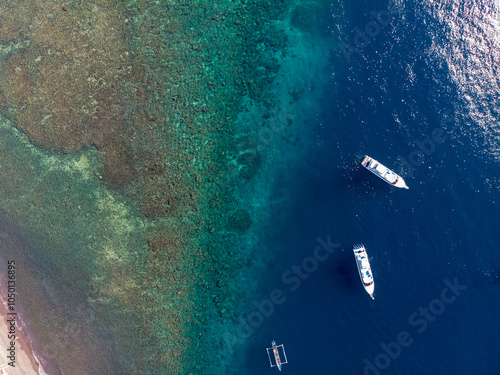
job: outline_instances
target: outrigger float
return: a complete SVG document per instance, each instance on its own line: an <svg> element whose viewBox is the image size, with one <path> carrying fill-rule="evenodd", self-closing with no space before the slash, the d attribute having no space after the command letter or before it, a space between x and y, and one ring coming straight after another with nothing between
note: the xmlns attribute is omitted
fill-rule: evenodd
<svg viewBox="0 0 500 375"><path fill-rule="evenodd" d="M286 355L283 344L279 345L276 345L276 343L273 339L272 343L272 347L266 349L270 363L270 367L273 367L277 366L280 372L282 369L282 365L288 363ZM279 348L281 347L283 354L284 357L284 361L281 360L280 355ZM272 350L274 359L274 364L271 359L270 350Z"/></svg>
<svg viewBox="0 0 500 375"><path fill-rule="evenodd" d="M405 182L403 178L376 160L366 155L361 163L363 167L364 167L381 179L393 186L401 188L409 189Z"/></svg>

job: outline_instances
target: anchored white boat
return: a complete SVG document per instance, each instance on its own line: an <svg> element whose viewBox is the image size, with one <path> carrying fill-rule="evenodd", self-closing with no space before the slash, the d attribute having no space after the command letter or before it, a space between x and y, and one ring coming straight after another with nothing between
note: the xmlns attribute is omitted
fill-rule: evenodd
<svg viewBox="0 0 500 375"><path fill-rule="evenodd" d="M355 257L358 270L362 283L366 291L373 300L374 288L375 288L373 276L370 265L368 257L364 245L358 244L359 245L354 245L353 250Z"/></svg>
<svg viewBox="0 0 500 375"><path fill-rule="evenodd" d="M272 367L277 366L279 370L280 372L282 368L282 365L288 363L287 360L286 355L283 344L279 345L276 345L276 343L273 339L272 343L272 347L266 349L270 363L271 368ZM279 348L281 348L283 353L284 359L284 361L282 361L280 355ZM274 364L271 359L270 350L272 350L274 359Z"/></svg>
<svg viewBox="0 0 500 375"><path fill-rule="evenodd" d="M365 156L361 164L367 169L374 174L380 178L393 186L401 188L409 189L405 182L403 178L376 160L368 156Z"/></svg>

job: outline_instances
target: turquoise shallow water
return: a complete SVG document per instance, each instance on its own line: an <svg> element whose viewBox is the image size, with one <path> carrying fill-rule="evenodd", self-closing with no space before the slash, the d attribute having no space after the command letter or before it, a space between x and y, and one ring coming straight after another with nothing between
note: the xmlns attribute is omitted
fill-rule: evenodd
<svg viewBox="0 0 500 375"><path fill-rule="evenodd" d="M265 349L274 340L285 345L289 363L282 368L285 373L348 374L495 374L499 372L497 339L500 329L496 318L500 312L499 288L500 284L499 221L498 142L498 87L496 72L500 50L495 37L499 18L497 10L488 2L470 1L463 5L417 1L401 4L356 1L346 4L325 23L318 23L317 35L321 35L327 47L334 40L339 47L329 49L331 68L315 77L317 84L327 88L310 126L314 135L308 138L312 151L302 164L287 166L288 181L295 180L293 187L283 184L281 188L296 191L295 199L284 204L289 213L263 232L263 249L272 250L274 257L268 263L260 294L248 297L257 303L248 309L240 326L241 347L247 358L237 366L245 374L271 374ZM395 190L359 166L364 154L372 156L404 176L410 190ZM374 301L362 290L352 252L352 244L364 243L370 256L376 284ZM332 254L314 259L315 249L330 237ZM282 292L271 307L262 300L272 300L274 289ZM379 17L392 13L387 22Z"/></svg>

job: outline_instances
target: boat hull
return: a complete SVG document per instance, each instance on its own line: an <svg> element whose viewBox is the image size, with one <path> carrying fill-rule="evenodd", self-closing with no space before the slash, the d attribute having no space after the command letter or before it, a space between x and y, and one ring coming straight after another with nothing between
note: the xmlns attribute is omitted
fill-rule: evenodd
<svg viewBox="0 0 500 375"><path fill-rule="evenodd" d="M286 356L285 350L283 344L280 345L276 345L276 343L273 339L271 347L266 349L271 367L275 367L274 366L278 367L279 371L282 371L282 365L288 363ZM282 348L282 352L284 357L284 361L282 360L280 356L279 350L280 346ZM275 362L273 363L271 358L270 351L272 352L272 358L273 356Z"/></svg>
<svg viewBox="0 0 500 375"><path fill-rule="evenodd" d="M366 155L361 163L363 167L364 167L372 173L389 184L396 187L400 188L409 189L405 182L403 178L390 169L385 166L376 160Z"/></svg>
<svg viewBox="0 0 500 375"><path fill-rule="evenodd" d="M353 246L353 250L360 278L365 291L369 294L372 299L374 299L374 292L375 286L372 272L367 253L365 247L361 244Z"/></svg>

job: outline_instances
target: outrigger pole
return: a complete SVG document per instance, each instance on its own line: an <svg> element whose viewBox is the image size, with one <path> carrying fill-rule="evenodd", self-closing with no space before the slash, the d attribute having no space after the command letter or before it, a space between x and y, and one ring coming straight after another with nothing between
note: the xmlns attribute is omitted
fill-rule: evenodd
<svg viewBox="0 0 500 375"><path fill-rule="evenodd" d="M287 359L284 347L283 345L279 345L282 347L284 356L285 357L285 361L280 363L284 364L288 363L287 360Z"/></svg>
<svg viewBox="0 0 500 375"><path fill-rule="evenodd" d="M269 354L269 348L266 350L267 352L270 364L270 367L274 367L273 366L270 355Z"/></svg>

